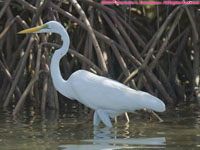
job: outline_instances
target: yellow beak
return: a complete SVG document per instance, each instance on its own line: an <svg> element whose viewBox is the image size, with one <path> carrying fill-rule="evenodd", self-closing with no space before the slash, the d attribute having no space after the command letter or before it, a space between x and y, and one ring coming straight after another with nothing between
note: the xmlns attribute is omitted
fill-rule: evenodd
<svg viewBox="0 0 200 150"><path fill-rule="evenodd" d="M18 34L22 34L31 33L39 31L42 27L43 26L38 26L36 27L35 27L23 30L19 32L18 33Z"/></svg>

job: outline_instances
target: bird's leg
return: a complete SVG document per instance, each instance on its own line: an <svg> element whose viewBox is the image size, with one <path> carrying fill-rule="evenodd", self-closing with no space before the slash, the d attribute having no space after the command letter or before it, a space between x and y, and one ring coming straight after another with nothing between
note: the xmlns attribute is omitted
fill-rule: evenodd
<svg viewBox="0 0 200 150"><path fill-rule="evenodd" d="M127 112L125 112L125 116L127 121L127 123L131 121L130 120Z"/></svg>
<svg viewBox="0 0 200 150"><path fill-rule="evenodd" d="M110 120L109 115L105 110L96 110L94 116L94 123L97 123L101 120L106 126L111 127L112 127L112 124Z"/></svg>
<svg viewBox="0 0 200 150"><path fill-rule="evenodd" d="M117 116L115 116L114 119L114 123L117 124Z"/></svg>
<svg viewBox="0 0 200 150"><path fill-rule="evenodd" d="M95 110L93 120L93 124L94 126L98 126L101 120L100 119L96 111Z"/></svg>

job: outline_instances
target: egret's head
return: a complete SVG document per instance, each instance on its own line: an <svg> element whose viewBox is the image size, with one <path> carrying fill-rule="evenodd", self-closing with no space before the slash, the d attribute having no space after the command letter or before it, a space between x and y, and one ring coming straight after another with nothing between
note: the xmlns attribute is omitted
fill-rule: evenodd
<svg viewBox="0 0 200 150"><path fill-rule="evenodd" d="M35 27L20 31L21 32L17 32L20 34L33 33L47 33L51 32L56 33L60 33L61 30L61 32L66 29L64 29L64 28L59 22L55 21L50 21L40 26Z"/></svg>

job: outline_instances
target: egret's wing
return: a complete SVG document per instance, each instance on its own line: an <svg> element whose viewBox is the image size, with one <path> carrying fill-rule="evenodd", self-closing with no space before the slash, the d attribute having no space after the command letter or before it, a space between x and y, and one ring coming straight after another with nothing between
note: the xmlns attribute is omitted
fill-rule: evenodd
<svg viewBox="0 0 200 150"><path fill-rule="evenodd" d="M106 110L111 110L111 112L106 112L110 115L113 111L112 116L114 116L120 114L127 111L132 111L145 108L152 109L158 111L163 111L165 107L163 103L157 98L145 92L139 91L137 91L126 86L118 82L104 77L98 76L94 74L87 71L81 70L80 70L76 72L69 78L68 82L69 81L73 90L74 98L85 105L95 110L99 109Z"/></svg>
<svg viewBox="0 0 200 150"><path fill-rule="evenodd" d="M125 111L130 107L131 109L132 107L133 102L135 106L138 104L133 101L138 101L139 96L130 96L130 92L128 92L124 89L128 88L128 87L118 82L104 77L98 76L94 74L87 71L81 70L79 70L71 75L69 79L68 79L74 92L74 98L78 100L80 102L93 109L113 110L115 112L121 113Z"/></svg>

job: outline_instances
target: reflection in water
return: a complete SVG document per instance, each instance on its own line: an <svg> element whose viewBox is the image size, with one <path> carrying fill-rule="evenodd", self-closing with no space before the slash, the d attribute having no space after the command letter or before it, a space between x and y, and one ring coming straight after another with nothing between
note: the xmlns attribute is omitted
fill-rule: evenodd
<svg viewBox="0 0 200 150"><path fill-rule="evenodd" d="M125 149L160 149L164 147L155 147L139 146L116 146L112 145L114 146L110 145L67 145L65 146L61 146L61 148L65 150L65 149L68 150L110 150Z"/></svg>
<svg viewBox="0 0 200 150"><path fill-rule="evenodd" d="M129 139L125 137L123 138L119 138L117 134L116 135L117 130L112 128L107 128L109 127L104 128L94 127L93 133L94 135L93 139L90 139L80 140L84 143L81 145L65 145L59 146L63 149L69 150L90 150L88 149L95 150L105 150L124 149L134 149L138 148L143 149L159 149L164 148L166 142L165 137L144 138L140 138L136 139L136 138ZM125 131L128 132L128 129L126 125Z"/></svg>
<svg viewBox="0 0 200 150"><path fill-rule="evenodd" d="M126 125L125 120L121 120L111 128L93 128L92 122L86 122L87 118L79 115L81 114L76 114L64 116L55 111L50 111L44 116L40 117L41 115L31 110L29 111L24 111L17 120L13 120L12 113L8 111L6 112L0 111L0 150L14 150L18 149L23 150L59 150L74 150L89 149L93 150L98 149L98 150L129 149L141 149L139 150L148 149L170 149L177 150L200 149L200 113L199 109L179 109L175 111L169 111L164 117L165 122L161 123L154 121L148 121L148 119L132 118L130 123Z"/></svg>

